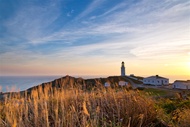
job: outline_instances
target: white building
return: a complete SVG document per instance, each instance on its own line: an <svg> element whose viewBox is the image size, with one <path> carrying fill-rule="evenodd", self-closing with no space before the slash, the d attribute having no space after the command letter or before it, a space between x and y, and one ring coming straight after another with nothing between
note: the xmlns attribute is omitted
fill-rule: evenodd
<svg viewBox="0 0 190 127"><path fill-rule="evenodd" d="M127 86L128 84L128 82L123 81L119 81L119 86Z"/></svg>
<svg viewBox="0 0 190 127"><path fill-rule="evenodd" d="M176 80L173 84L173 88L180 89L189 89L190 91L190 80L185 81L181 80Z"/></svg>
<svg viewBox="0 0 190 127"><path fill-rule="evenodd" d="M104 86L106 87L110 87L111 86L110 82L105 82Z"/></svg>
<svg viewBox="0 0 190 127"><path fill-rule="evenodd" d="M124 62L122 62L121 69L121 76L125 76L125 69Z"/></svg>
<svg viewBox="0 0 190 127"><path fill-rule="evenodd" d="M155 76L151 76L143 79L143 84L152 85L156 86L167 85L169 84L169 79L167 78L161 77L157 75Z"/></svg>

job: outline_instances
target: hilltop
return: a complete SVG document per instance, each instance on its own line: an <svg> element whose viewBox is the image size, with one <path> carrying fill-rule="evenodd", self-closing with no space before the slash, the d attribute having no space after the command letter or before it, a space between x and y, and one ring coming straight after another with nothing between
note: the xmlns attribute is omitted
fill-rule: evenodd
<svg viewBox="0 0 190 127"><path fill-rule="evenodd" d="M37 88L42 86L43 89L46 86L51 86L53 88L61 88L65 89L70 88L77 88L86 89L90 89L94 87L101 87L107 82L109 82L111 85L111 87L115 87L118 86L119 81L122 81L129 82L130 85L130 83L132 79L131 79L126 76L110 76L106 78L95 78L89 79L77 78L67 75L66 76L56 79L50 82L43 83L39 85L32 87L26 90L29 91L30 91ZM135 81L134 79L133 81Z"/></svg>
<svg viewBox="0 0 190 127"><path fill-rule="evenodd" d="M99 88L104 87L104 85L107 81L110 85L110 87L114 88L118 87L120 81L128 82L128 87L133 87L135 83L136 84L142 84L142 82L134 79L128 76L110 76L106 78L95 78L85 79L80 77L78 78L67 75L66 76L59 78L49 82L42 83L38 85L34 86L23 91L15 92L11 92L1 93L0 95L0 99L2 99L6 96L8 96L11 94L19 94L21 93L22 95L27 92L29 95L33 89L34 90L38 89L42 87L43 89L46 87L48 87L54 89L54 88L59 89L70 89L75 88L83 90L91 90L94 88Z"/></svg>
<svg viewBox="0 0 190 127"><path fill-rule="evenodd" d="M189 121L186 119L189 119L190 103L189 99L184 99L174 95L174 91L171 100L168 96L169 91L160 89L146 88L142 90L127 89L130 87L138 86L138 83L141 83L140 80L126 76L112 76L105 78L98 78L90 79L76 78L68 75L49 82L32 87L24 91L12 93L4 93L3 95L6 99L0 102L0 126L4 127L7 126L26 126L30 127L37 126L53 126L51 127L66 126L115 126L121 127L124 126L132 126L130 127L140 126L144 127L148 126L163 127L174 126L179 127L181 126L185 127L190 125ZM119 82L121 81L128 82L127 87L120 87ZM105 89L104 85L108 82L110 83L110 87Z"/></svg>

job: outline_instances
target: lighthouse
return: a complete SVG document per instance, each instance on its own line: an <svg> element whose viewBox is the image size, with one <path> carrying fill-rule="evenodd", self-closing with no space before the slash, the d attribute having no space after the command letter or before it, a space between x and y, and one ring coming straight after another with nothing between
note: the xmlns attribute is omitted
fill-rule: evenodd
<svg viewBox="0 0 190 127"><path fill-rule="evenodd" d="M125 76L125 69L124 62L122 62L121 65L121 76Z"/></svg>

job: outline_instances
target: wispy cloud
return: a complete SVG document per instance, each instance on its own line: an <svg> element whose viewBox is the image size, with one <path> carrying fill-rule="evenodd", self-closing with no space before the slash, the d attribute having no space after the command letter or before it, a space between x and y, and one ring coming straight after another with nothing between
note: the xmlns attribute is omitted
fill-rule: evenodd
<svg viewBox="0 0 190 127"><path fill-rule="evenodd" d="M20 38L20 40L25 40L23 41L29 42L36 39L41 38L49 34L48 27L57 19L60 14L58 6L54 3L50 3L44 7L39 6L35 5L30 5L26 4L25 6L22 6L15 12L14 17L10 18L4 25L5 26L7 30L7 34L17 38ZM16 40L12 40L10 41L14 41ZM8 36L7 38L9 38Z"/></svg>
<svg viewBox="0 0 190 127"><path fill-rule="evenodd" d="M71 11L67 13L68 18L69 17L72 16L72 15L74 12L73 8Z"/></svg>
<svg viewBox="0 0 190 127"><path fill-rule="evenodd" d="M169 1L171 0L156 1L144 0L134 3L130 1L123 1L109 7L101 10L103 12L96 15L97 8L103 8L103 5L109 1L94 0L80 13L73 15L78 12L73 10L65 13L65 18L72 18L67 22L62 22L66 20L55 22L60 18L63 10L58 2L49 3L44 7L33 5L20 7L20 9L16 11L14 16L9 19L3 26L6 27L7 33L4 38L0 38L1 44L1 59L4 61L0 64L6 65L6 63L19 64L17 61L21 63L30 65L50 63L54 64L74 62L71 64L82 62L85 66L85 61L92 62L104 62L119 61L126 59L133 61L134 59L148 61L154 61L158 59L164 63L169 63L168 58L175 60L178 57L186 61L190 47L189 40L190 42L189 33L190 35L189 26L190 26L189 22L190 2L185 0L179 1ZM19 42L13 47L11 42ZM60 30L55 30L58 26Z"/></svg>
<svg viewBox="0 0 190 127"><path fill-rule="evenodd" d="M82 27L75 26L64 29L54 33L48 34L48 29L45 29L59 16L60 12L56 12L56 16L52 11L51 6L46 8L42 10L38 8L30 7L33 9L27 9L23 12L22 8L15 17L14 22L8 22L9 29L15 33L21 34L20 36L24 34L29 42L36 44L41 43L47 43L51 42L60 41L72 42L90 35L91 36L103 35L110 34L128 34L130 33L135 34L139 32L146 32L151 29L155 31L158 25L163 25L160 23L165 23L165 20L168 19L167 17L174 15L173 17L176 17L175 21L179 21L180 19L177 20L178 16L177 17L178 13L173 14L172 12L177 10L181 9L180 13L184 13L187 12L187 7L188 3L183 3L177 6L178 5L173 6L169 8L164 8L170 5L170 3L166 4L166 3L160 4L164 6L161 14L160 13L160 10L150 10L156 8L161 8L159 7L152 7L151 9L143 10L145 5L147 1L144 1L137 4L130 8L124 8L128 3L120 3L104 13L102 17L98 18L103 22L90 21L86 21L87 24ZM99 0L95 0L77 17L82 17L86 16L93 11L95 8L103 2ZM36 16L25 16L29 13L36 14L37 12L42 15ZM139 15L143 13L142 11L147 12L147 11L150 13ZM106 15L112 12L112 11L116 11L111 15ZM149 2L148 5L153 4L152 2ZM55 11L59 11L54 8L58 7L53 7ZM43 12L47 12L44 16ZM155 21L159 18L159 22ZM21 24L18 29L18 24ZM48 16L48 22L46 20ZM49 13L48 10L51 10ZM187 20L184 21L187 22Z"/></svg>
<svg viewBox="0 0 190 127"><path fill-rule="evenodd" d="M93 2L81 13L77 16L75 20L78 20L86 16L92 12L96 9L97 9L97 7L101 5L105 0L93 0Z"/></svg>

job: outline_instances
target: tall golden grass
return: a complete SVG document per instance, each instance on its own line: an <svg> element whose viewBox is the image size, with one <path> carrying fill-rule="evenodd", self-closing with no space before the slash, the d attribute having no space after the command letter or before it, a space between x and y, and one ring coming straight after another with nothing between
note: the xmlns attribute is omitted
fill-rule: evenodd
<svg viewBox="0 0 190 127"><path fill-rule="evenodd" d="M26 92L22 94L13 94L6 98L0 105L0 126L3 127L68 127L149 127L160 126L161 124L158 118L158 113L155 107L155 102L150 98L148 98L137 91L128 91L124 89L113 89L109 88L107 89L103 88L93 91L85 91L78 89L66 89L68 90L52 88L48 86L44 88L40 87L37 89L32 90L30 94ZM187 121L181 121L182 123Z"/></svg>

